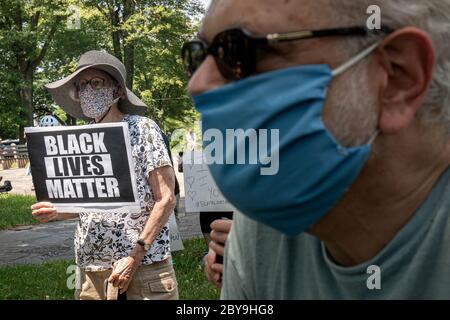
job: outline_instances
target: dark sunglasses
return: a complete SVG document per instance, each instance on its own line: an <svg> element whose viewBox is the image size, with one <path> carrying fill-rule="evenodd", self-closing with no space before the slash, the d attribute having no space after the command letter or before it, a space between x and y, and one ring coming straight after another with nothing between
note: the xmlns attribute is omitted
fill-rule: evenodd
<svg viewBox="0 0 450 320"><path fill-rule="evenodd" d="M347 28L340 28L316 30L307 30L295 32L269 34L265 36L255 36L245 29L232 29L224 31L215 36L210 46L201 39L187 42L182 46L182 60L189 78L195 73L209 55L213 56L220 72L224 78L231 80L238 80L249 76L255 73L258 54L262 50L278 43L323 37L350 36L366 36L370 34L385 35L393 32L394 30L386 27L376 30L369 30L364 27L351 27Z"/></svg>

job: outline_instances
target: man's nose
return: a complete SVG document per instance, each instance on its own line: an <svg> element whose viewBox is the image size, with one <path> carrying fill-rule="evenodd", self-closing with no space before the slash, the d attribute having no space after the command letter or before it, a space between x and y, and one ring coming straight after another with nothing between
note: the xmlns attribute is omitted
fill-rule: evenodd
<svg viewBox="0 0 450 320"><path fill-rule="evenodd" d="M188 89L189 93L193 96L198 95L205 92L222 86L226 84L227 80L223 77L218 69L213 57L209 55L190 80L188 85Z"/></svg>

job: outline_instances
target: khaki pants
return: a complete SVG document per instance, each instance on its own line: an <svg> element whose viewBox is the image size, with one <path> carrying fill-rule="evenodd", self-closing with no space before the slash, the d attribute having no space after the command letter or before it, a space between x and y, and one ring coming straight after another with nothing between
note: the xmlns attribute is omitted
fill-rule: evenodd
<svg viewBox="0 0 450 320"><path fill-rule="evenodd" d="M138 268L133 277L126 293L128 300L179 300L177 281L170 257L164 261L150 265L143 265ZM118 289L109 284L105 287L105 283L113 271L111 270L96 272L89 272L81 270L80 280L81 282L80 290L76 290L75 295L75 300L117 300L118 294Z"/></svg>

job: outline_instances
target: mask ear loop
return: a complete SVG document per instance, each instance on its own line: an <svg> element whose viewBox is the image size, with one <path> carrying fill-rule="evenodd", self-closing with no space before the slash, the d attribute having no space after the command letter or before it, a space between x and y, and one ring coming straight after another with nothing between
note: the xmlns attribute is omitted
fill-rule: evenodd
<svg viewBox="0 0 450 320"><path fill-rule="evenodd" d="M367 145L372 146L373 144L380 134L380 130L378 129L376 129L373 135L368 142Z"/></svg>
<svg viewBox="0 0 450 320"><path fill-rule="evenodd" d="M358 54L331 72L333 77L336 77L340 75L368 56L379 47L380 43L378 42L376 43L375 43ZM377 128L373 135L369 140L367 144L368 145L373 145L374 142L381 132Z"/></svg>
<svg viewBox="0 0 450 320"><path fill-rule="evenodd" d="M377 42L364 50L346 62L342 65L335 69L331 72L333 77L336 77L343 73L362 60L368 56L379 47L379 43Z"/></svg>

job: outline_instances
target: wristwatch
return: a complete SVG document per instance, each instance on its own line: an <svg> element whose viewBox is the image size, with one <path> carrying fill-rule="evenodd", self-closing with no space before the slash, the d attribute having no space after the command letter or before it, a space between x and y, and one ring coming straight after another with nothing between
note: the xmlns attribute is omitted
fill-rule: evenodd
<svg viewBox="0 0 450 320"><path fill-rule="evenodd" d="M140 239L137 241L137 245L138 244L143 247L143 248L146 252L150 249L151 245L151 244L144 243L146 242L142 239Z"/></svg>

